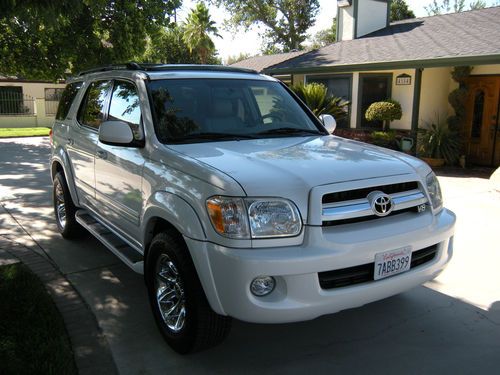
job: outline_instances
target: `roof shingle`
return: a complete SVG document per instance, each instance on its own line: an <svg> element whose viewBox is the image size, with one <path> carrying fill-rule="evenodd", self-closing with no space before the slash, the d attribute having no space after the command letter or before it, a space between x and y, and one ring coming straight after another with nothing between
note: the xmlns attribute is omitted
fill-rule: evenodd
<svg viewBox="0 0 500 375"><path fill-rule="evenodd" d="M231 66L252 69L261 72L265 69L271 68L273 66L306 53L308 51L298 51L296 52L292 52L279 54L258 56L251 57L247 59L231 64Z"/></svg>
<svg viewBox="0 0 500 375"><path fill-rule="evenodd" d="M394 62L415 62L434 59L448 59L479 56L493 56L498 55L498 63L500 63L500 7L406 20L393 23L388 27L358 39L339 42L282 62L264 70L271 73L284 72L289 72L318 66L327 67L350 66L355 65Z"/></svg>

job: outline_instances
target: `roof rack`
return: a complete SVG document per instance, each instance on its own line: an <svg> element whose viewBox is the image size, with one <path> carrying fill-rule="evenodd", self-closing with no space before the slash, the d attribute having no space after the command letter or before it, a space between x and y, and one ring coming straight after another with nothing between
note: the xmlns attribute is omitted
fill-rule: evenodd
<svg viewBox="0 0 500 375"><path fill-rule="evenodd" d="M181 70L198 71L216 71L233 72L255 74L260 74L256 71L251 69L241 68L219 65L184 64L163 64L145 63L130 62L123 64L115 64L98 67L79 72L77 76L82 76L86 74L108 71L119 70L128 70L151 71L177 71Z"/></svg>

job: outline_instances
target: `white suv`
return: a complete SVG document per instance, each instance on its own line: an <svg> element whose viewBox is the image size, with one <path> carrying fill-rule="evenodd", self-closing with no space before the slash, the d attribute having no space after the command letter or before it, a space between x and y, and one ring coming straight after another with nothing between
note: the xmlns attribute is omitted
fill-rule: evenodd
<svg viewBox="0 0 500 375"><path fill-rule="evenodd" d="M275 323L302 321L372 302L404 291L436 277L452 257L455 215L443 207L440 188L435 175L425 163L408 155L333 136L334 120L330 115L317 118L281 81L246 70L211 66L178 66L133 64L88 70L69 82L61 100L53 130L51 172L54 183L54 207L59 230L65 238L77 237L84 227L136 272L144 273L154 317L166 341L179 353L192 352L220 343L229 332L231 317L250 322Z"/></svg>

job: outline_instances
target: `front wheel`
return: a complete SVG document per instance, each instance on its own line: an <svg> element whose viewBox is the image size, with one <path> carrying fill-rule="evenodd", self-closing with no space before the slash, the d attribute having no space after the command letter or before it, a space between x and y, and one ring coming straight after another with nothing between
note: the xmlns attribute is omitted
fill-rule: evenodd
<svg viewBox="0 0 500 375"><path fill-rule="evenodd" d="M173 231L168 231L155 236L150 246L146 267L146 280L151 307L157 324L165 340L177 353L186 354L202 350L216 345L223 341L230 331L231 318L216 314L210 307L207 300L186 246L181 236Z"/></svg>
<svg viewBox="0 0 500 375"><path fill-rule="evenodd" d="M62 236L67 239L77 238L82 234L83 229L77 221L75 216L77 209L73 203L64 175L61 173L57 173L54 178L53 187L53 203L57 227Z"/></svg>

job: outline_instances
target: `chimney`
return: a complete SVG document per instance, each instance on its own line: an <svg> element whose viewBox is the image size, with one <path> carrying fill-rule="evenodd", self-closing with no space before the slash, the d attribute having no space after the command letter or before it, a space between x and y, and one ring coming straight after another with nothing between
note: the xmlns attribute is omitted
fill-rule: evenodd
<svg viewBox="0 0 500 375"><path fill-rule="evenodd" d="M337 41L349 40L356 39L373 32L384 28L389 25L390 9L390 0L337 0Z"/></svg>

